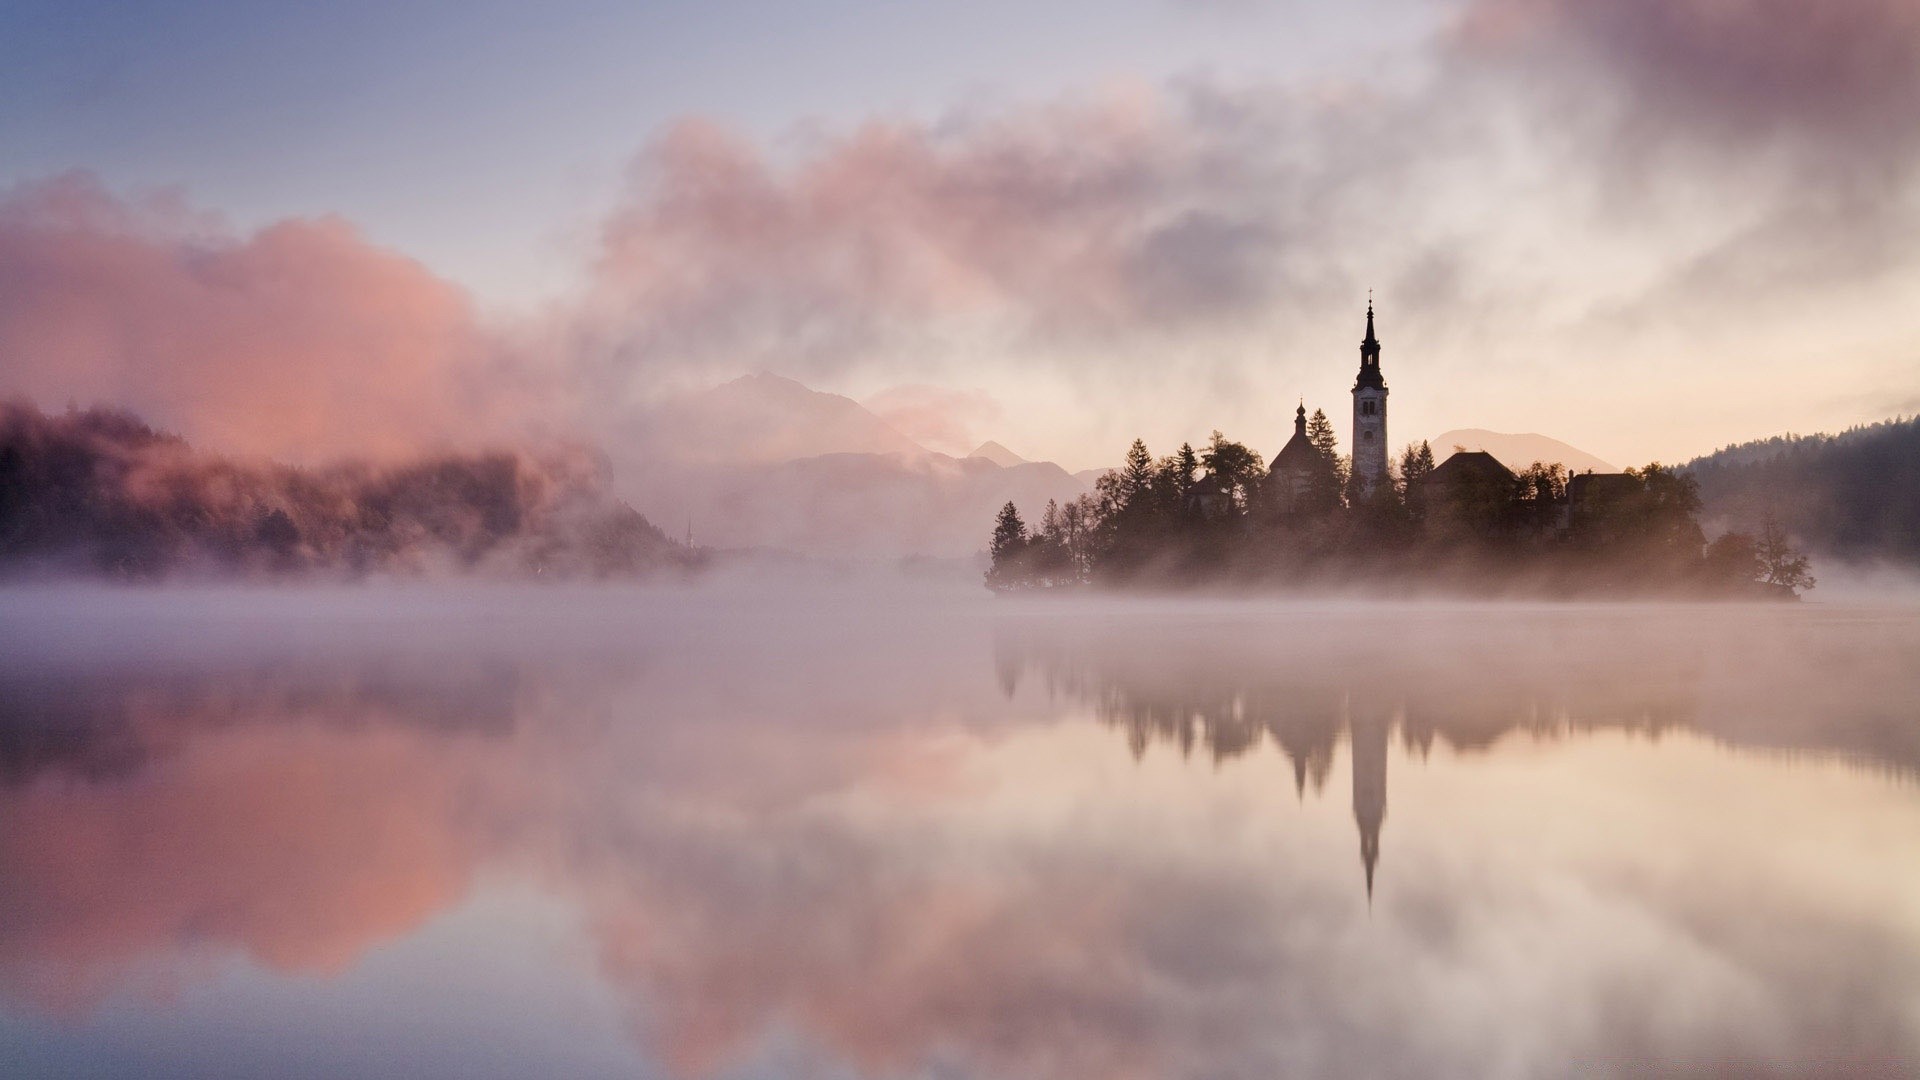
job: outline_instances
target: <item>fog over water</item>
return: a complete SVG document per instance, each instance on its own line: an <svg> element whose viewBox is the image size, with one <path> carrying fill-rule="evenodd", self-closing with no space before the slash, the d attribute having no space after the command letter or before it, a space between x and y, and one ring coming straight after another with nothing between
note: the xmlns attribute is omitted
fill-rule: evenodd
<svg viewBox="0 0 1920 1080"><path fill-rule="evenodd" d="M0 599L0 1057L21 1076L1265 1077L1270 1076L1915 1075L1920 1061L1920 606L1903 600L1761 605L1385 604L1217 600L991 600L970 584L867 580L674 588L27 589Z"/></svg>

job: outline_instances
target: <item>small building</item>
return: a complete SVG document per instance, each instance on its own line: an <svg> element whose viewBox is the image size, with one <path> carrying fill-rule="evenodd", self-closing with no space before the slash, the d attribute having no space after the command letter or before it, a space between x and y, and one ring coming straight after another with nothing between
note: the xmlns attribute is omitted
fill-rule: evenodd
<svg viewBox="0 0 1920 1080"><path fill-rule="evenodd" d="M1449 457L1409 490L1408 497L1429 524L1442 530L1483 536L1505 531L1512 526L1518 483L1516 475L1491 454L1483 451L1460 451Z"/></svg>
<svg viewBox="0 0 1920 1080"><path fill-rule="evenodd" d="M1268 496L1276 510L1284 514L1291 514L1303 509L1310 493L1319 457L1306 432L1307 421L1303 401L1297 409L1293 435L1273 459L1268 476Z"/></svg>
<svg viewBox="0 0 1920 1080"><path fill-rule="evenodd" d="M1428 492L1474 488L1511 492L1518 479L1515 474L1490 453L1483 451L1459 451L1444 460L1423 480L1422 487Z"/></svg>

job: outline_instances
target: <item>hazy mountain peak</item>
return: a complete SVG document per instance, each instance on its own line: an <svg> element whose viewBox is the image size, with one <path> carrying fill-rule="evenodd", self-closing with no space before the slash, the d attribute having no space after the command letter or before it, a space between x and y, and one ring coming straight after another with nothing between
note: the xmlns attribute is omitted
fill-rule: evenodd
<svg viewBox="0 0 1920 1080"><path fill-rule="evenodd" d="M1026 460L996 441L988 441L970 453L968 457L986 459L1002 467L1009 467L1026 463Z"/></svg>
<svg viewBox="0 0 1920 1080"><path fill-rule="evenodd" d="M659 452L684 461L714 463L769 463L839 453L900 454L921 458L928 451L849 397L812 389L793 379L762 370L676 400L653 416L651 436Z"/></svg>
<svg viewBox="0 0 1920 1080"><path fill-rule="evenodd" d="M1614 465L1562 441L1536 433L1504 433L1481 429L1455 429L1428 440L1438 463L1453 455L1456 449L1485 451L1517 473L1536 462L1564 464L1574 474L1585 472L1607 473L1620 471Z"/></svg>

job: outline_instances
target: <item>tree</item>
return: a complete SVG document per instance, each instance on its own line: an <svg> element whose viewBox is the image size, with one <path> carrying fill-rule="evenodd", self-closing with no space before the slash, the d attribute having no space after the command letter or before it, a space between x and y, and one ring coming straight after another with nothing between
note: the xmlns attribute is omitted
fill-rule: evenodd
<svg viewBox="0 0 1920 1080"><path fill-rule="evenodd" d="M1716 584L1726 586L1749 586L1766 574L1754 538L1744 533L1731 530L1708 544L1704 553L1704 568L1709 580Z"/></svg>
<svg viewBox="0 0 1920 1080"><path fill-rule="evenodd" d="M1628 469L1626 473L1642 481L1643 491L1636 514L1641 542L1681 562L1690 562L1700 559L1705 540L1696 518L1700 505L1697 482L1692 476L1680 473L1654 462L1639 470Z"/></svg>
<svg viewBox="0 0 1920 1080"><path fill-rule="evenodd" d="M1811 589L1817 581L1810 572L1809 561L1805 554L1791 546L1783 530L1769 511L1764 520L1762 532L1756 547L1763 574L1762 580L1768 585L1791 592L1795 592Z"/></svg>
<svg viewBox="0 0 1920 1080"><path fill-rule="evenodd" d="M1061 509L1060 517L1062 541L1066 549L1070 579L1075 582L1086 582L1094 557L1093 536L1098 517L1097 502L1092 494L1084 493Z"/></svg>
<svg viewBox="0 0 1920 1080"><path fill-rule="evenodd" d="M1401 452L1398 463L1399 476L1403 490L1411 490L1432 473L1435 467L1435 461L1429 443L1424 440L1417 444L1409 443Z"/></svg>
<svg viewBox="0 0 1920 1080"><path fill-rule="evenodd" d="M1315 464L1307 492L1307 504L1310 509L1318 511L1333 510L1341 505L1347 481L1348 465L1338 452L1338 441L1332 425L1323 410L1317 409L1309 419L1306 431L1309 442L1315 450Z"/></svg>
<svg viewBox="0 0 1920 1080"><path fill-rule="evenodd" d="M1164 493L1168 511L1174 518L1184 518L1190 513L1196 488L1196 477L1200 467L1200 461L1189 443L1183 443L1177 453L1161 461L1155 486Z"/></svg>
<svg viewBox="0 0 1920 1080"><path fill-rule="evenodd" d="M1569 476L1567 468L1559 463L1548 464L1537 461L1516 476L1517 496L1520 512L1526 525L1537 533L1550 531L1558 525L1562 506L1565 502Z"/></svg>
<svg viewBox="0 0 1920 1080"><path fill-rule="evenodd" d="M1150 511L1155 477L1154 461L1143 440L1136 438L1127 452L1125 462L1119 476L1119 499L1121 512L1141 513Z"/></svg>
<svg viewBox="0 0 1920 1080"><path fill-rule="evenodd" d="M1206 471L1206 486L1224 497L1233 512L1243 514L1249 510L1265 473L1262 455L1243 444L1226 439L1221 431L1214 430L1208 448L1198 459Z"/></svg>
<svg viewBox="0 0 1920 1080"><path fill-rule="evenodd" d="M1419 521L1424 515L1424 484L1435 468L1434 456L1428 441L1422 440L1419 444L1408 443L1398 457L1396 481L1406 513L1411 520Z"/></svg>
<svg viewBox="0 0 1920 1080"><path fill-rule="evenodd" d="M1019 587L1028 583L1028 577L1025 557L1030 540L1026 526L1013 502L1009 501L1003 507L997 517L989 548L991 564L986 576L987 585L997 591Z"/></svg>
<svg viewBox="0 0 1920 1080"><path fill-rule="evenodd" d="M1055 500L1050 499L1044 511L1039 532L1029 540L1027 563L1028 570L1038 583L1049 587L1079 580L1074 568L1066 514Z"/></svg>

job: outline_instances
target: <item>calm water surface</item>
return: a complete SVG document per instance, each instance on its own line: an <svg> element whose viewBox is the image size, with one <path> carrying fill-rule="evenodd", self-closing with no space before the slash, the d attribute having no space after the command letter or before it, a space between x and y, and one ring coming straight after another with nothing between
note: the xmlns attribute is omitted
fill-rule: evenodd
<svg viewBox="0 0 1920 1080"><path fill-rule="evenodd" d="M525 591L5 593L0 608L0 1074L24 1077L1504 1077L1622 1075L1920 1076L1920 608L1005 604L898 588L884 595Z"/></svg>

